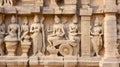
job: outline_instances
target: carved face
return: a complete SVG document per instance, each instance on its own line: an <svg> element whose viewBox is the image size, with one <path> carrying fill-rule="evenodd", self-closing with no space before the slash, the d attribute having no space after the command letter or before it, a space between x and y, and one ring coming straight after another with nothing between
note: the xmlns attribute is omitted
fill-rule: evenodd
<svg viewBox="0 0 120 67"><path fill-rule="evenodd" d="M54 21L55 19L55 23L60 23L61 21L59 17L57 16L56 15Z"/></svg>
<svg viewBox="0 0 120 67"><path fill-rule="evenodd" d="M35 15L34 19L34 23L38 23L39 22L39 18L38 15Z"/></svg>
<svg viewBox="0 0 120 67"><path fill-rule="evenodd" d="M25 17L24 20L24 24L26 24L27 26L28 22L27 17Z"/></svg>
<svg viewBox="0 0 120 67"><path fill-rule="evenodd" d="M16 20L15 16L12 16L11 21L11 23L16 23Z"/></svg>

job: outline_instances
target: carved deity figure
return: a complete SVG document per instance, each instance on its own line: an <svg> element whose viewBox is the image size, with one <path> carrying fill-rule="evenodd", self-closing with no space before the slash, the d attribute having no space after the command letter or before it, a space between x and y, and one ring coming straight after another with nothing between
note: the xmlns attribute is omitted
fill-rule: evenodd
<svg viewBox="0 0 120 67"><path fill-rule="evenodd" d="M80 37L80 33L78 29L78 25L76 20L78 19L73 18L73 20L71 24L69 26L69 38L70 42L74 42L76 44L72 45L73 47L74 53L73 51L74 55L78 55L79 53L79 49Z"/></svg>
<svg viewBox="0 0 120 67"><path fill-rule="evenodd" d="M5 33L5 24L3 24L2 17L1 15L0 18L1 19L0 22L0 55L3 55L4 54L3 49L3 44Z"/></svg>
<svg viewBox="0 0 120 67"><path fill-rule="evenodd" d="M99 22L98 18L95 19L95 25L94 23L93 30L91 32L91 39L94 51L97 57L98 56L99 57L100 56L99 53L102 48L102 44L103 46L102 41L103 30L100 24L100 20Z"/></svg>
<svg viewBox="0 0 120 67"><path fill-rule="evenodd" d="M8 25L8 34L5 38L4 40L6 45L7 53L8 51L8 56L12 56L17 55L15 53L17 46L18 43L20 39L20 33L21 33L19 24L16 23L16 17L14 16L13 15L11 19L11 23L12 24Z"/></svg>
<svg viewBox="0 0 120 67"><path fill-rule="evenodd" d="M30 42L30 40L29 29L28 20L27 22L27 17L25 17L24 22L24 23L21 27L21 31L22 35L21 38L23 42Z"/></svg>
<svg viewBox="0 0 120 67"><path fill-rule="evenodd" d="M64 25L60 23L61 21L56 15L55 18L55 24L53 26L53 31L51 35L48 35L48 41L50 46L53 46L53 41L56 40L62 40L66 37L63 36L65 36Z"/></svg>
<svg viewBox="0 0 120 67"><path fill-rule="evenodd" d="M12 16L11 21L11 23L8 27L8 34L5 38L5 40L19 40L20 38L20 33L21 33L19 24L16 23L16 17L14 16Z"/></svg>
<svg viewBox="0 0 120 67"><path fill-rule="evenodd" d="M42 20L40 24L39 21L40 23L38 15L35 15L34 19L34 23L32 25L31 23L30 31L31 33L31 37L33 41L33 55L38 55L36 54L40 55L44 55L45 49L45 39L43 38L45 38L44 34L45 36L44 31L44 25L42 24ZM43 19L44 18L40 19L43 20Z"/></svg>

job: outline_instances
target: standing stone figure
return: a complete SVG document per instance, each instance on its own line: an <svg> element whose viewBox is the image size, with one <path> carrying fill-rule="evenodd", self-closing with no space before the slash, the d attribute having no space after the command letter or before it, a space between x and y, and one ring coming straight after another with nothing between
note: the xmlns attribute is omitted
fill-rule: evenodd
<svg viewBox="0 0 120 67"><path fill-rule="evenodd" d="M77 19L73 18L73 20L71 24L69 26L69 40L75 44L71 46L73 46L73 47L74 53L73 51L74 54L73 55L77 56L79 54L79 50L80 38L80 33L78 29Z"/></svg>
<svg viewBox="0 0 120 67"><path fill-rule="evenodd" d="M0 55L3 55L4 53L3 48L3 44L5 33L5 24L3 24L2 17L1 15L0 18L1 19L0 22Z"/></svg>
<svg viewBox="0 0 120 67"><path fill-rule="evenodd" d="M32 24L31 25L30 29L31 35L32 41L33 39L33 55L34 55L38 54L39 56L44 55L45 49L45 41L44 37L45 39L44 32L44 25L42 23L38 23L40 22L39 19L38 15L35 15L34 19L34 23Z"/></svg>
<svg viewBox="0 0 120 67"><path fill-rule="evenodd" d="M56 15L55 18L55 24L53 26L53 30L52 34L48 36L48 41L50 46L53 46L53 41L56 40L60 40L64 39L65 33L64 29L64 25L60 23L61 21Z"/></svg>
<svg viewBox="0 0 120 67"><path fill-rule="evenodd" d="M93 30L91 32L91 39L94 51L97 57L98 55L99 57L99 53L102 48L102 40L103 30L97 17L95 20L95 25L94 23Z"/></svg>

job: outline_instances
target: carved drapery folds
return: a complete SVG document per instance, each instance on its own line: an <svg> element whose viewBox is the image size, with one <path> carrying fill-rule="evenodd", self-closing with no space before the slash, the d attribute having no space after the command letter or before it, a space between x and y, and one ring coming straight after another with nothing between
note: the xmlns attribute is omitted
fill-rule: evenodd
<svg viewBox="0 0 120 67"><path fill-rule="evenodd" d="M102 39L103 35L103 29L101 23L101 22L97 16L96 19L95 19L93 27L90 28L92 28L90 33L91 35L91 42L93 49L93 56L96 55L96 56L100 56L102 54L100 53L103 48L103 37Z"/></svg>

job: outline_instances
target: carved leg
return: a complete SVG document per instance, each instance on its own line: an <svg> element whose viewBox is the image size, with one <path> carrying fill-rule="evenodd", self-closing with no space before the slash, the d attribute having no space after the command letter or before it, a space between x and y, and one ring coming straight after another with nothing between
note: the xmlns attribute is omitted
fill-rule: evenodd
<svg viewBox="0 0 120 67"><path fill-rule="evenodd" d="M37 47L38 43L37 45L37 40L35 39L33 39L33 55L36 55L38 50L37 48L38 46Z"/></svg>

